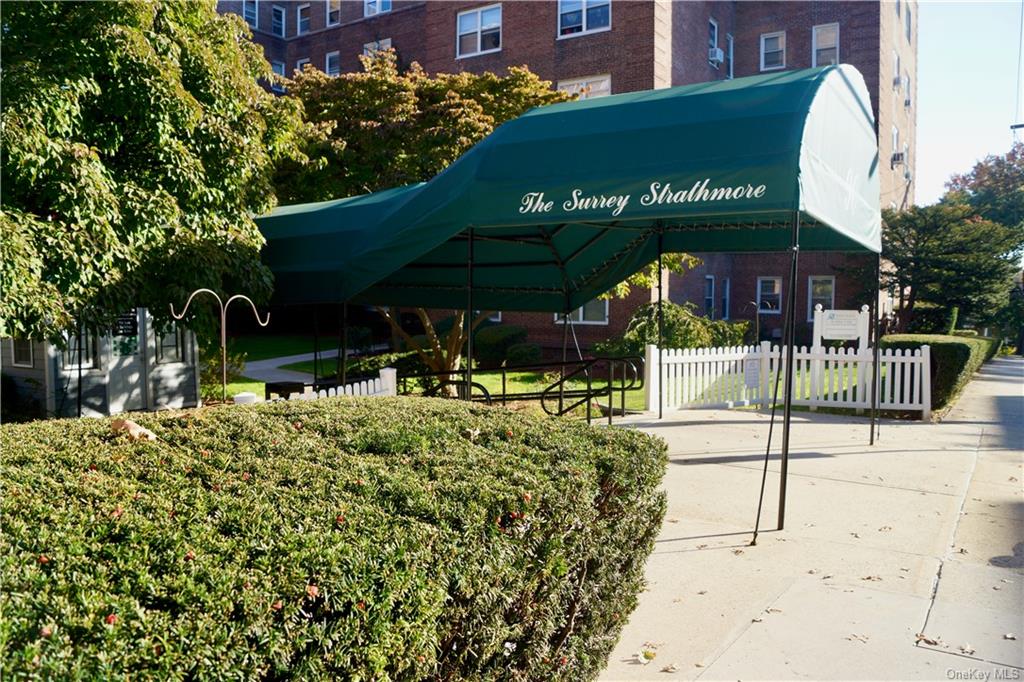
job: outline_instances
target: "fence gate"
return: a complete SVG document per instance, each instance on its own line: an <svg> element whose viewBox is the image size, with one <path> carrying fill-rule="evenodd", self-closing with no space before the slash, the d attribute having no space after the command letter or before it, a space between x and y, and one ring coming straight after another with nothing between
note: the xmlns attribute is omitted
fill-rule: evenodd
<svg viewBox="0 0 1024 682"><path fill-rule="evenodd" d="M657 346L649 345L646 350L646 402L648 410L657 408L659 385L663 391L662 400L665 408L728 408L751 405L769 407L774 394L776 377L782 373L779 382L779 401L784 400L785 376L788 360L785 348L764 342L757 346L747 346L689 349L663 349L660 367ZM793 405L809 406L812 410L820 406L865 409L871 408L872 349L804 347L794 349ZM888 349L880 351L879 409L922 412L922 419L930 419L930 348L926 345L916 350Z"/></svg>

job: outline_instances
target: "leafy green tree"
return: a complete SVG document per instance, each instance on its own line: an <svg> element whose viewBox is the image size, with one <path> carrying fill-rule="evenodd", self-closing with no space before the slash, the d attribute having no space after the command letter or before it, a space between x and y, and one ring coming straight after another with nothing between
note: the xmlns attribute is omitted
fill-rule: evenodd
<svg viewBox="0 0 1024 682"><path fill-rule="evenodd" d="M956 305L965 317L980 319L1005 306L1024 241L1019 230L977 216L973 207L963 204L941 202L932 206L916 207L900 212L883 210L883 257L892 264L892 268L883 268L883 286L894 285L899 293L900 328L906 329L913 318L916 304L924 300L950 309Z"/></svg>
<svg viewBox="0 0 1024 682"><path fill-rule="evenodd" d="M271 96L256 81L274 77L244 23L237 16L217 14L213 2L156 2L50 2L5 4L0 29L4 105L2 113L2 212L0 334L58 338L72 319L100 327L126 308L143 304L159 317L167 317L169 302L181 304L192 289L202 287L267 296L272 278L257 256L263 240L251 217L274 205L273 168L285 158L302 161L299 143L313 133L303 121L299 100Z"/></svg>
<svg viewBox="0 0 1024 682"><path fill-rule="evenodd" d="M947 185L949 192L944 201L967 203L985 219L1024 231L1024 142L1017 142L1004 156L991 155L978 162L970 172L954 176Z"/></svg>

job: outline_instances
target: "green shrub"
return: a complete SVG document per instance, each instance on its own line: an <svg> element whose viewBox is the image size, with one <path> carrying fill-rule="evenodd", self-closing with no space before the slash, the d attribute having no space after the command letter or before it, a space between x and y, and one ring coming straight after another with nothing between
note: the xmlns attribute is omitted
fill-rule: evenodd
<svg viewBox="0 0 1024 682"><path fill-rule="evenodd" d="M910 332L918 334L942 334L948 328L949 312L947 308L926 302L917 302L908 326Z"/></svg>
<svg viewBox="0 0 1024 682"><path fill-rule="evenodd" d="M952 333L953 336L962 337L977 337L978 333L977 330L969 329L960 329L958 330L954 330Z"/></svg>
<svg viewBox="0 0 1024 682"><path fill-rule="evenodd" d="M479 328L474 335L474 357L480 362L481 366L488 367L500 366L507 358L507 353L512 346L525 343L527 338L527 330L521 326L505 324Z"/></svg>
<svg viewBox="0 0 1024 682"><path fill-rule="evenodd" d="M728 347L741 346L745 344L750 334L750 321L738 321L732 322L725 320L715 320L709 322L709 329L711 336L711 345L714 347Z"/></svg>
<svg viewBox="0 0 1024 682"><path fill-rule="evenodd" d="M951 403L981 365L997 353L1001 345L1001 340L986 337L916 334L897 334L882 337L881 348L894 349L915 350L924 345L929 345L931 358L931 400L933 409L939 409Z"/></svg>
<svg viewBox="0 0 1024 682"><path fill-rule="evenodd" d="M659 529L666 502L658 489L666 464L664 443L636 431L600 428L454 401L407 398L340 398L135 415L158 439L151 443L112 433L110 419L56 420L0 427L2 630L0 660L7 677L44 679L577 680L593 678L602 668L642 588L643 567Z"/></svg>
<svg viewBox="0 0 1024 682"><path fill-rule="evenodd" d="M506 366L512 367L526 365L537 364L542 361L542 350L538 344L530 343L519 343L509 347L506 355L505 362Z"/></svg>
<svg viewBox="0 0 1024 682"><path fill-rule="evenodd" d="M677 304L665 301L663 305L665 348L685 348L708 347L712 342L712 335L708 319L694 314L695 307L691 303ZM657 303L649 303L638 307L631 318L626 330L621 337L594 344L594 350L597 355L610 356L642 356L646 345L658 343Z"/></svg>

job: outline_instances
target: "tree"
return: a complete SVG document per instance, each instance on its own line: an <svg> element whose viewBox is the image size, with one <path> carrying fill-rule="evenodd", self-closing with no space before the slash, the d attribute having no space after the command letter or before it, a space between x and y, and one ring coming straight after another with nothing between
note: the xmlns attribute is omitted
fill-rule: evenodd
<svg viewBox="0 0 1024 682"><path fill-rule="evenodd" d="M58 339L71 320L101 327L126 308L146 305L158 319L168 317L168 303L182 304L192 288L205 287L266 297L272 278L257 256L263 240L252 218L274 206L273 168L286 157L302 161L299 143L314 133L303 121L299 100L271 96L256 81L274 77L241 18L216 13L213 2L85 3L49 2L5 4L0 32L4 103L0 133L4 151L0 172L3 185L0 254L4 292L0 310L0 334Z"/></svg>
<svg viewBox="0 0 1024 682"><path fill-rule="evenodd" d="M977 216L971 206L941 202L932 206L912 208L903 212L883 211L883 257L892 263L893 270L883 270L883 286L895 285L900 294L899 308L901 329L906 329L913 318L916 304L923 300L948 308L958 306L962 315L980 317L1005 306L1016 264L1024 244L1019 231Z"/></svg>
<svg viewBox="0 0 1024 682"><path fill-rule="evenodd" d="M976 164L970 172L953 176L947 184L948 194L944 201L967 203L983 218L1024 232L1024 142L1016 142L1004 156L991 155Z"/></svg>
<svg viewBox="0 0 1024 682"><path fill-rule="evenodd" d="M525 113L529 108L570 99L570 95L555 90L525 67L510 67L507 75L462 73L429 75L415 62L405 71L399 70L394 52L388 49L362 59L364 71L332 77L308 66L289 83L289 92L301 101L308 120L328 133L306 149L306 156L321 163L282 163L276 178L278 196L287 203L317 201L360 194L431 179L505 121ZM426 309L416 310L425 330L427 348L402 329L392 310L379 309L394 331L436 372L448 372L460 369L462 351L470 333L491 313L483 312L467 325L462 311L455 311L453 329L446 335L437 334ZM645 269L613 291L618 295L626 295L630 286L650 286L657 279L653 266ZM683 253L666 256L666 265L679 271L696 261Z"/></svg>

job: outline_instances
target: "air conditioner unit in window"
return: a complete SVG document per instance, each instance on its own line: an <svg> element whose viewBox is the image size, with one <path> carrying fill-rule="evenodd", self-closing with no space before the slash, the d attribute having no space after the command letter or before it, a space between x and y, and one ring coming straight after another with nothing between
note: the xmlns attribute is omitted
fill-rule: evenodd
<svg viewBox="0 0 1024 682"><path fill-rule="evenodd" d="M910 108L912 104L912 101L910 97L908 97L910 96L906 97L904 101L904 105L906 108Z"/></svg>
<svg viewBox="0 0 1024 682"><path fill-rule="evenodd" d="M903 152L894 152L891 157L891 166L893 167L903 165L905 161L905 157Z"/></svg>
<svg viewBox="0 0 1024 682"><path fill-rule="evenodd" d="M713 48L709 48L708 53L708 61L715 65L721 64L724 60L724 51L720 48L715 47Z"/></svg>

